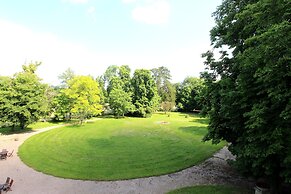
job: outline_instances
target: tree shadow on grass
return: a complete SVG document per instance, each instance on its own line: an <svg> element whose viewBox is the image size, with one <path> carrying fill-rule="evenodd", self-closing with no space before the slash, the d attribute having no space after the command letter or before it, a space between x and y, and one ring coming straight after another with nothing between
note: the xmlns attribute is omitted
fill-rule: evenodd
<svg viewBox="0 0 291 194"><path fill-rule="evenodd" d="M192 121L190 122L193 122L201 124L208 125L209 123L209 119L201 117L200 118L196 118Z"/></svg>
<svg viewBox="0 0 291 194"><path fill-rule="evenodd" d="M28 133L35 132L31 129L33 128L28 127L24 129L22 129L18 127L16 127L13 131L11 127L1 127L0 130L0 134L5 135L20 134L24 133Z"/></svg>
<svg viewBox="0 0 291 194"><path fill-rule="evenodd" d="M202 137L202 139L207 132L207 128L206 126L204 127L205 126L198 127L194 126L191 126L187 127L181 127L178 129L184 132L189 133L193 135L197 135Z"/></svg>
<svg viewBox="0 0 291 194"><path fill-rule="evenodd" d="M187 118L185 117L188 117L193 118L191 117L195 118L200 117L202 116L198 113L190 112L180 112L179 116Z"/></svg>

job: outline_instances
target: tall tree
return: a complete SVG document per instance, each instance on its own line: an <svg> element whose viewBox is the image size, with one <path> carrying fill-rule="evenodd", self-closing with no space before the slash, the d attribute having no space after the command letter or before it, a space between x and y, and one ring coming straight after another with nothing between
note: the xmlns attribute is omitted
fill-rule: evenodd
<svg viewBox="0 0 291 194"><path fill-rule="evenodd" d="M112 65L108 67L102 77L103 77L104 81L105 88L106 87L107 87L109 83L113 76L114 77L118 77L119 69L120 68L116 65Z"/></svg>
<svg viewBox="0 0 291 194"><path fill-rule="evenodd" d="M131 74L130 76L131 70L128 65L123 65L119 67L119 76L121 80L123 83L123 90L127 92L132 92L131 83Z"/></svg>
<svg viewBox="0 0 291 194"><path fill-rule="evenodd" d="M114 112L114 114L118 117L123 116L128 113L131 112L133 112L135 107L133 106L132 101L132 96L131 98L132 93L124 91L121 87L116 87L112 89L109 96L110 107Z"/></svg>
<svg viewBox="0 0 291 194"><path fill-rule="evenodd" d="M89 76L76 76L68 82L68 88L64 90L65 95L67 95L72 102L72 107L71 112L80 119L81 124L85 118L86 119L89 116L93 115L97 115L101 113L102 111L102 106L100 103L100 93L98 85L99 84L95 81Z"/></svg>
<svg viewBox="0 0 291 194"><path fill-rule="evenodd" d="M204 87L204 83L202 79L197 78L193 77L186 77L183 82L179 84L176 84L176 102L178 110L181 111L190 112L196 110L201 110L202 107L200 102L199 99L201 95L202 91Z"/></svg>
<svg viewBox="0 0 291 194"><path fill-rule="evenodd" d="M262 1L254 0L239 1L235 0L224 0L214 13L216 25L211 31L211 40L214 48L220 49L220 58L215 60L213 52L209 51L203 54L208 71L203 74L207 85L206 100L206 110L210 117L209 131L204 140L211 140L216 143L223 139L231 143L229 148L236 157L236 166L244 173L257 177L267 177L272 187L272 193L280 192L279 186L281 182L291 182L291 132L290 128L291 124L291 85L290 46L291 38L290 33L291 29L290 20L290 1L284 0L266 0ZM230 49L225 51L225 47Z"/></svg>
<svg viewBox="0 0 291 194"><path fill-rule="evenodd" d="M18 124L18 120L14 114L16 107L14 106L14 102L17 100L14 97L16 93L13 87L13 80L11 77L1 76L0 77L0 126L14 126L17 122Z"/></svg>
<svg viewBox="0 0 291 194"><path fill-rule="evenodd" d="M55 110L54 104L54 100L57 94L56 89L55 91L54 87L47 85L45 85L44 96L45 94L45 101L43 103L44 107L46 107L45 109L46 111L44 117L44 119L50 118L54 114Z"/></svg>
<svg viewBox="0 0 291 194"><path fill-rule="evenodd" d="M65 91L69 86L69 81L73 79L76 76L74 72L71 68L69 68L66 70L61 74L58 77L61 82L61 85L54 88L55 94L55 95L52 102L53 111L53 115L55 120L70 120L71 118L71 111L73 104L73 100L68 97L70 96L66 95Z"/></svg>
<svg viewBox="0 0 291 194"><path fill-rule="evenodd" d="M162 66L160 67L151 69L152 74L153 78L155 81L158 91L159 96L162 98L162 101L166 101L167 100L163 99L163 95L164 97L166 92L167 93L168 92L163 89L167 88L165 86L170 82L171 78L170 70L166 67Z"/></svg>
<svg viewBox="0 0 291 194"><path fill-rule="evenodd" d="M114 84L116 81L116 79L119 79L118 83L122 83L122 88L127 92L131 91L131 87L130 80L131 80L130 73L131 71L128 65L123 65L119 67L120 66L114 65L112 65L108 67L102 77L104 82L104 86L108 89L107 90L108 95L113 86L111 85Z"/></svg>
<svg viewBox="0 0 291 194"><path fill-rule="evenodd" d="M106 90L103 76L99 76L96 78L96 82L97 82L100 89L100 103L104 105L104 104L108 102L107 97L108 97L107 90Z"/></svg>
<svg viewBox="0 0 291 194"><path fill-rule="evenodd" d="M128 65L124 65L120 66L112 65L113 66L109 66L103 76L106 83L107 88L108 100L110 107L114 112L115 116L123 116L129 112L133 112L132 97L132 91L131 82L130 71L131 71Z"/></svg>
<svg viewBox="0 0 291 194"><path fill-rule="evenodd" d="M23 65L23 71L15 74L12 78L2 78L1 84L7 88L1 87L0 91L1 95L0 106L0 117L2 122L11 123L13 128L17 125L23 130L27 125L36 121L46 112L47 105L42 102L46 102L45 90L46 86L40 82L40 78L35 74L36 68L42 63L31 63L27 65Z"/></svg>
<svg viewBox="0 0 291 194"><path fill-rule="evenodd" d="M52 104L53 106L53 115L55 120L70 120L71 118L71 112L73 105L73 99L72 99L65 93L66 89L67 88L55 88L56 95L54 96Z"/></svg>
<svg viewBox="0 0 291 194"><path fill-rule="evenodd" d="M70 68L67 69L67 70L58 76L59 80L61 80L61 86L62 88L66 88L69 80L73 79L75 75L74 71Z"/></svg>
<svg viewBox="0 0 291 194"><path fill-rule="evenodd" d="M151 69L151 70L153 77L157 86L158 93L160 97L161 101L161 108L165 111L167 111L172 110L175 105L176 96L176 92L175 88L171 82L170 83L171 77L170 70L166 67L162 66L157 68Z"/></svg>
<svg viewBox="0 0 291 194"><path fill-rule="evenodd" d="M151 114L156 110L159 105L159 97L157 92L157 88L153 78L152 78L151 74L149 70L141 69L137 69L139 70L135 70L132 80L133 94L133 104L134 104L136 108L136 112L139 116L146 117L146 115Z"/></svg>

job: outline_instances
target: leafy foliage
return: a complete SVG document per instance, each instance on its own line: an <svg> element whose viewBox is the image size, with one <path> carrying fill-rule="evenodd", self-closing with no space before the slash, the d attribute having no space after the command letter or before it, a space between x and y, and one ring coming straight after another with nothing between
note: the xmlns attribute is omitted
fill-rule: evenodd
<svg viewBox="0 0 291 194"><path fill-rule="evenodd" d="M188 77L181 83L176 84L176 101L177 107L179 111L190 112L194 110L201 110L201 105L200 100L204 86L204 84L203 80L198 78L192 77Z"/></svg>
<svg viewBox="0 0 291 194"><path fill-rule="evenodd" d="M55 89L57 94L55 96L53 100L53 115L55 120L70 120L71 118L71 111L73 103L73 100L69 98L69 96L65 94L65 88L61 89Z"/></svg>
<svg viewBox="0 0 291 194"><path fill-rule="evenodd" d="M158 93L161 99L161 107L165 112L166 110L163 108L167 107L167 111L169 111L175 106L176 95L176 91L174 86L172 85L170 81L171 77L170 70L167 68L163 66L157 68L155 68L151 70L151 71L157 87Z"/></svg>
<svg viewBox="0 0 291 194"><path fill-rule="evenodd" d="M109 97L110 101L110 107L114 112L115 115L119 117L119 116L123 116L128 113L131 112L133 112L134 108L134 107L132 103L131 93L126 92L121 88L114 88L110 93Z"/></svg>
<svg viewBox="0 0 291 194"><path fill-rule="evenodd" d="M23 65L23 71L15 74L12 78L8 77L2 77L0 80L0 118L1 122L11 126L13 128L16 126L20 126L21 129L24 129L27 125L36 121L45 113L47 108L46 103L42 103L47 101L45 94L46 85L42 84L39 79L35 72L40 63L31 63L28 65Z"/></svg>
<svg viewBox="0 0 291 194"><path fill-rule="evenodd" d="M216 143L223 139L231 142L230 149L237 157L236 166L244 173L258 177L268 177L274 192L280 191L277 187L281 181L291 182L291 148L290 144L291 138L291 107L291 93L290 44L291 38L290 33L291 29L290 20L290 1L280 0L276 1L270 0L260 1L250 0L244 1L224 0L215 13L216 26L211 31L211 38L213 46L220 49L220 58L216 60L213 53L209 51L203 54L205 58L208 71L202 75L205 79L207 86L205 106L210 118L209 131L204 140L211 140Z"/></svg>
<svg viewBox="0 0 291 194"><path fill-rule="evenodd" d="M68 88L64 90L64 94L69 97L69 98L72 102L72 105L71 112L80 119L81 123L86 118L91 115L97 115L101 113L102 111L102 107L100 104L100 100L98 83L93 80L90 76L76 76L68 82Z"/></svg>
<svg viewBox="0 0 291 194"><path fill-rule="evenodd" d="M135 71L132 79L133 95L133 104L135 105L137 114L145 118L147 114L151 114L158 108L159 104L159 97L157 92L157 88L153 78L152 78L151 74L149 70L141 69Z"/></svg>
<svg viewBox="0 0 291 194"><path fill-rule="evenodd" d="M68 85L69 80L73 79L75 75L74 71L72 69L68 68L67 70L60 75L58 77L60 81L61 79L61 86L59 87L63 88L66 88Z"/></svg>

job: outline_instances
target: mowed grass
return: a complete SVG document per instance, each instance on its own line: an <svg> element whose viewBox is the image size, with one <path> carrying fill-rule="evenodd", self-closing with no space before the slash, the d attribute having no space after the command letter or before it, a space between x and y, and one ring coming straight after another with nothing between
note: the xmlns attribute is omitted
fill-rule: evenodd
<svg viewBox="0 0 291 194"><path fill-rule="evenodd" d="M203 161L208 158L215 152L223 146L223 144L217 145L201 142L201 140L207 130L207 120L194 115L191 115L186 118L184 114L176 113L171 113L170 117L162 113L160 114L155 114L150 118L126 118L120 119L106 118L80 126L68 126L55 129L35 135L27 140L20 146L18 154L24 163L39 171L56 176L66 178L90 180L114 180L127 179L165 174L177 171L191 166Z"/></svg>
<svg viewBox="0 0 291 194"><path fill-rule="evenodd" d="M168 193L169 194L252 194L253 192L253 191L236 187L223 185L198 185L200 186L187 187L175 190Z"/></svg>

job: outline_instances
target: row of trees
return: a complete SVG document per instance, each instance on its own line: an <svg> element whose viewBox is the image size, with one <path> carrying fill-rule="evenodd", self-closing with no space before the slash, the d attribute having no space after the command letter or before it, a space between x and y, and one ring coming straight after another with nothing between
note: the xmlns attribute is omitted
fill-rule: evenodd
<svg viewBox="0 0 291 194"><path fill-rule="evenodd" d="M36 62L27 65L23 65L23 71L11 77L0 77L0 125L12 126L12 128L19 126L23 129L29 124L36 121L40 118L52 117L57 120L77 118L82 122L86 118L106 112L111 112L118 117L128 115L143 117L150 115L156 110L170 111L176 108L180 111L191 111L202 108L198 102L203 86L203 81L198 78L186 78L183 83L173 84L170 82L171 76L170 71L165 67L155 68L151 70L141 69L136 70L131 77L131 69L127 65L119 66L113 65L108 67L102 76L97 77L95 80L90 76L84 76L76 75L70 68L58 77L62 83L58 86L52 87L46 84L42 83L40 78L36 74L37 67L41 64Z"/></svg>

